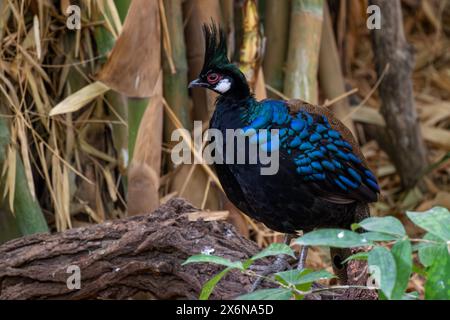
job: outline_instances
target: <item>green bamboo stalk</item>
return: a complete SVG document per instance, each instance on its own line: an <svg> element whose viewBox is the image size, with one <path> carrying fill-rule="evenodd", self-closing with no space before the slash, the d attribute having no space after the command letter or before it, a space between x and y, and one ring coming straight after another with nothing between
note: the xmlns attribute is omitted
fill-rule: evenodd
<svg viewBox="0 0 450 320"><path fill-rule="evenodd" d="M192 126L190 117L188 88L188 71L186 53L182 8L182 0L164 0L163 2L167 21L168 33L170 36L170 42L172 57L167 56L170 52L165 52L163 63L163 86L164 96L169 105L177 116L183 126L189 130ZM166 115L164 119L164 141L170 141L171 134L175 128L172 122ZM172 70L168 59L173 60L175 70Z"/></svg>
<svg viewBox="0 0 450 320"><path fill-rule="evenodd" d="M15 217L9 212L8 211L1 208L0 209L0 245L12 239L18 238L22 236L21 232L19 231Z"/></svg>
<svg viewBox="0 0 450 320"><path fill-rule="evenodd" d="M8 219L11 226L16 226L16 230L23 236L39 233L44 233L49 231L45 218L39 205L33 197L29 189L22 160L18 156L16 166L16 175L14 199L14 214L10 212L10 209L6 201L1 200L0 202L2 205L1 211L10 213ZM7 121L4 118L0 117L0 168L4 168L6 149L10 142L10 135ZM5 185L5 180L0 181L0 193L2 196ZM3 237L0 240L10 240ZM9 234L13 235L14 233Z"/></svg>
<svg viewBox="0 0 450 320"><path fill-rule="evenodd" d="M138 133L141 122L144 114L149 104L150 99L131 99L131 98L127 100L129 105L128 122L128 144L129 156L130 158L129 163L131 163L131 159L134 153L135 146Z"/></svg>
<svg viewBox="0 0 450 320"><path fill-rule="evenodd" d="M129 102L128 99L119 93L111 90L104 95L106 99L113 110L114 115L111 117L114 122L112 125L112 131L113 143L118 155L119 161L119 168L120 172L125 173L129 160L129 147L128 149L129 139L128 128L123 122L127 123L128 119ZM106 62L106 56L112 49L115 43L115 40L112 34L103 26L100 26L95 29L95 39L99 56L100 55L104 57L101 60L102 63ZM125 19L131 0L116 0L114 2L122 23ZM96 12L96 19L103 19L100 12ZM107 9L107 13L111 19L111 16Z"/></svg>
<svg viewBox="0 0 450 320"><path fill-rule="evenodd" d="M114 2L121 20L122 22L123 23L125 19L132 0L114 0Z"/></svg>
<svg viewBox="0 0 450 320"><path fill-rule="evenodd" d="M323 0L292 0L292 10L289 41L289 46L286 73L284 84L284 92L288 97L301 99L316 104L318 101L318 83L317 79L323 17Z"/></svg>
<svg viewBox="0 0 450 320"><path fill-rule="evenodd" d="M281 92L283 91L284 73L286 59L289 21L289 15L290 5L289 1L267 0L265 4L265 15L264 30L266 38L266 49L263 67L266 83ZM271 93L272 98L276 97Z"/></svg>

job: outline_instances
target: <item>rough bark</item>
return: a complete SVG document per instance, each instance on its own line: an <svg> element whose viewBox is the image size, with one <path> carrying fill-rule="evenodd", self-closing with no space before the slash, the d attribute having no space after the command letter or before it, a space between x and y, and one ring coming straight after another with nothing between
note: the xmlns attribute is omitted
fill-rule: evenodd
<svg viewBox="0 0 450 320"><path fill-rule="evenodd" d="M246 259L258 251L256 244L240 236L230 224L220 221L192 221L192 213L197 210L183 200L174 199L150 215L138 216L85 228L75 229L57 234L40 234L11 241L0 247L0 299L124 299L138 296L153 299L197 299L203 284L224 267L208 264L196 264L180 266L188 257L206 250L214 249L214 254L234 260ZM250 289L252 279L238 272L232 272L219 283L212 296L213 299L224 299L236 297ZM81 273L81 290L70 290L67 286L67 280L72 274L67 272L69 266L79 266ZM271 260L264 260L261 264L268 264Z"/></svg>
<svg viewBox="0 0 450 320"><path fill-rule="evenodd" d="M386 133L390 141L391 147L386 150L393 161L401 177L403 186L407 188L414 186L424 171L427 164L425 147L417 117L413 93L412 81L411 77L414 65L413 48L407 43L404 33L400 0L371 0L370 4L379 6L381 13L381 29L372 31L372 35L376 66L379 77L389 64L389 69L380 85L379 90L382 103L381 112L386 122Z"/></svg>

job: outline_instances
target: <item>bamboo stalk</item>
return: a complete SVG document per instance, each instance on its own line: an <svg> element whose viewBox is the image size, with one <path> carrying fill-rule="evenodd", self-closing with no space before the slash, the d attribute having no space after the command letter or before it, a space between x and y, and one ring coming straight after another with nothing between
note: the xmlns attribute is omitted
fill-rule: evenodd
<svg viewBox="0 0 450 320"><path fill-rule="evenodd" d="M265 53L263 68L265 79L267 84L279 91L283 91L284 74L287 50L288 38L289 17L290 1L267 0L265 12L264 30L266 38ZM269 97L276 98L276 95L272 93Z"/></svg>
<svg viewBox="0 0 450 320"><path fill-rule="evenodd" d="M216 23L221 23L221 17L220 4L218 0L188 0L183 3L183 14L186 24L185 28L186 46L189 71L188 76L190 81L194 80L199 74L202 68L204 60L204 39L202 29L202 25L206 23L210 24L212 19ZM216 94L207 90L195 87L192 91L192 98L194 105L193 119L196 120L208 121L213 111Z"/></svg>
<svg viewBox="0 0 450 320"><path fill-rule="evenodd" d="M10 213L13 218L9 218L10 223L17 226L17 230L21 233L22 236L38 233L44 233L49 231L45 218L39 205L33 197L29 189L22 161L19 156L16 160L15 184L14 193L14 208L13 212L14 216ZM4 118L0 117L0 168L3 168L5 164L5 151L10 143L10 135L7 122ZM2 211L10 211L10 209L5 201L1 201L2 205ZM1 196L5 187L5 180L1 178L0 182Z"/></svg>
<svg viewBox="0 0 450 320"><path fill-rule="evenodd" d="M234 37L235 33L234 20L234 0L220 0L221 5L221 9L223 17L223 21L224 29L228 36L227 47L228 45L228 56L231 57L234 55L235 49L235 41Z"/></svg>
<svg viewBox="0 0 450 320"><path fill-rule="evenodd" d="M259 70L262 56L262 40L260 32L259 17L256 2L255 0L246 0L243 9L243 19L242 23L243 37L240 49L239 66L241 70L245 75L251 89L255 90Z"/></svg>
<svg viewBox="0 0 450 320"><path fill-rule="evenodd" d="M163 80L163 86L164 96L167 102L171 107L184 127L190 130L192 126L189 107L188 83L186 49L185 44L182 10L182 0L163 0L165 15L162 19L166 19L168 32L170 36L171 58L174 64L175 73L173 73L167 56L163 61L163 69L164 73ZM166 115L164 122L164 141L170 141L170 136L175 128Z"/></svg>
<svg viewBox="0 0 450 320"><path fill-rule="evenodd" d="M301 99L314 104L318 104L318 83L317 78L321 35L322 31L323 11L323 0L292 0L292 10L290 29L288 55L286 73L284 84L284 92L286 95L296 99Z"/></svg>
<svg viewBox="0 0 450 320"><path fill-rule="evenodd" d="M323 31L322 35L320 53L319 74L320 86L326 99L333 99L346 93L345 85L345 81L342 70L338 51L334 35L330 13L327 3L325 1L324 10L324 16ZM350 111L348 100L349 99L345 98L338 101L331 106L332 110L337 117L342 120ZM344 123L355 135L355 129L353 123L349 117Z"/></svg>
<svg viewBox="0 0 450 320"><path fill-rule="evenodd" d="M163 120L162 73L156 89L158 95L150 99L150 103L145 109L137 134L135 148L134 146L133 160L130 165L128 171L129 188L128 189L128 215L136 215L151 212L159 206L159 195L160 177L161 159L163 132Z"/></svg>
<svg viewBox="0 0 450 320"><path fill-rule="evenodd" d="M119 170L124 176L126 173L126 169L128 165L128 126L126 125L128 122L128 109L129 105L128 100L124 95L118 92L110 90L105 95L106 102L109 107L113 109L112 124L112 131L113 143L119 159ZM109 32L104 26L100 26L95 29L95 39L99 55L104 57L101 62L106 62L106 55L113 49L116 40L111 32ZM123 0L114 2L122 24L125 19L131 0ZM94 14L97 20L101 20L102 17L97 10ZM105 12L112 18L109 9Z"/></svg>
<svg viewBox="0 0 450 320"><path fill-rule="evenodd" d="M128 117L128 145L129 163L131 163L133 155L135 151L136 140L138 135L139 128L141 124L144 115L150 102L150 99L128 99L129 112Z"/></svg>

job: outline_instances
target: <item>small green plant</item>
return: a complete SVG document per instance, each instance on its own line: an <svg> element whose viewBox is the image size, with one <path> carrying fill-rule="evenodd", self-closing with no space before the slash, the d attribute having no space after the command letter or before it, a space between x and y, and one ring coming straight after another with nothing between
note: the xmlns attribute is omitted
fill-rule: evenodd
<svg viewBox="0 0 450 320"><path fill-rule="evenodd" d="M410 238L406 233L405 228L399 220L391 216L368 218L357 224L352 225L352 231L341 229L322 229L308 233L295 240L296 244L304 245L343 248L368 247L369 251L359 253L352 256L346 260L368 260L369 272L376 286L333 286L321 288L313 288L312 284L319 280L332 278L335 276L324 270L315 271L307 269L280 272L264 279L277 284L278 288L259 290L239 297L236 299L257 300L274 300L303 299L306 295L322 291L329 291L353 287L370 290L378 290L380 298L396 300L403 299L418 299L418 293L405 293L410 279L414 272L426 278L425 291L425 299L437 299L450 300L450 213L447 208L436 207L426 212L407 212L407 216L413 223L427 232L422 239ZM231 261L222 257L204 254L193 256L186 260L183 265L194 263L213 263L227 267L211 279L204 285L200 296L200 300L207 300L220 280L231 270L238 270L248 275L259 277L257 273L251 270L250 266L256 261L269 256L284 255L295 257L293 250L285 244L274 243L256 255L244 261ZM416 252L420 263L414 263L413 258ZM357 229L364 229L364 233L356 233Z"/></svg>

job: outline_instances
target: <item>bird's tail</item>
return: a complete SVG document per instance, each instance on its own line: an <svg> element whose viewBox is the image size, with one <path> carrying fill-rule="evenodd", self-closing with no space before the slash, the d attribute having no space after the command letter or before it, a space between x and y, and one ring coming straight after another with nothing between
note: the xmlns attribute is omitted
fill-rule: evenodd
<svg viewBox="0 0 450 320"><path fill-rule="evenodd" d="M344 263L345 260L353 254L352 250L345 248L330 248L330 252L331 260L334 272L339 278L342 283L348 283L347 262ZM355 222L359 222L369 217L370 213L368 205L364 203L358 203L355 210Z"/></svg>

